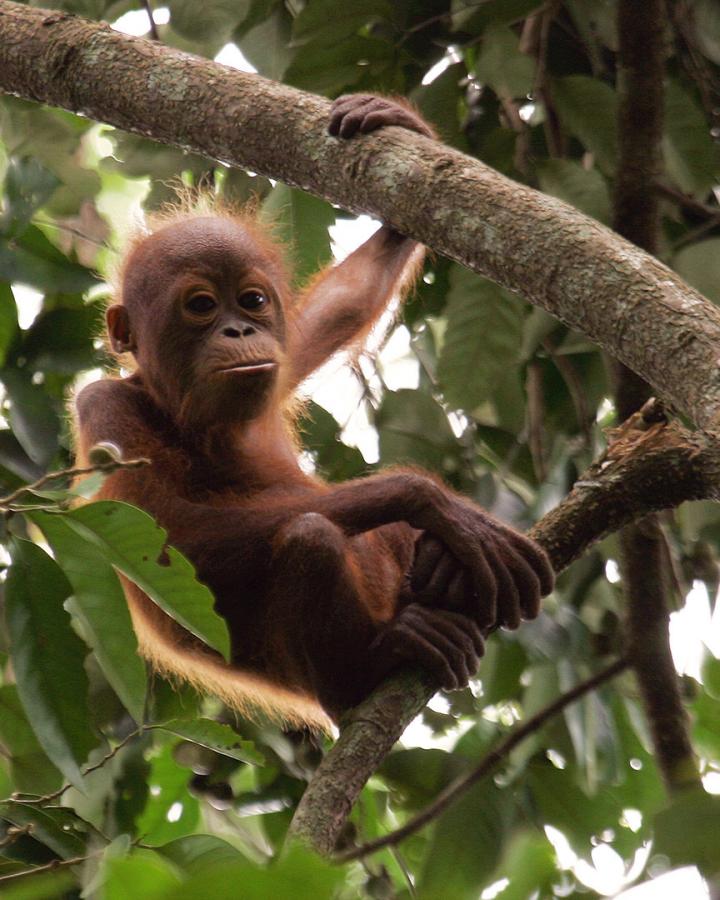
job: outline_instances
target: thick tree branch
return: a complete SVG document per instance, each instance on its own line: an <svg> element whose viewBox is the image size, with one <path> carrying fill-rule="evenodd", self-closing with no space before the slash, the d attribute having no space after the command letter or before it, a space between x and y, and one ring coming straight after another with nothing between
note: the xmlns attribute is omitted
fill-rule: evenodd
<svg viewBox="0 0 720 900"><path fill-rule="evenodd" d="M371 213L403 232L519 293L595 341L651 383L656 391L705 428L720 418L720 312L662 264L563 203L507 179L476 160L420 136L394 129L345 143L327 136L327 100L140 39L119 35L104 24L90 23L62 12L41 10L5 0L0 6L0 90L48 103L296 185L353 211Z"/></svg>
<svg viewBox="0 0 720 900"><path fill-rule="evenodd" d="M658 766L670 791L701 783L669 643L669 623L672 593L672 575L668 541L657 516L649 516L622 529L619 536L621 570L626 601L626 651L637 678L653 740ZM663 132L666 9L664 0L619 0L617 15L619 41L618 64L619 111L618 116L619 159L615 185L613 224L618 233L649 252L656 253L659 231L659 195L656 187L662 172L661 144ZM643 379L620 363L615 363L616 407L622 421L644 404L652 389Z"/></svg>
<svg viewBox="0 0 720 900"><path fill-rule="evenodd" d="M615 433L605 456L584 473L561 504L542 519L529 533L547 550L556 572L560 572L602 537L651 512L674 507L687 500L720 497L720 450L713 438L688 431L676 423L668 424L658 403L651 402ZM420 712L437 688L427 676L419 671L402 671L388 680L342 722L340 738L322 761L299 805L292 826L292 833L325 854L332 853L343 825L362 787L411 721Z"/></svg>

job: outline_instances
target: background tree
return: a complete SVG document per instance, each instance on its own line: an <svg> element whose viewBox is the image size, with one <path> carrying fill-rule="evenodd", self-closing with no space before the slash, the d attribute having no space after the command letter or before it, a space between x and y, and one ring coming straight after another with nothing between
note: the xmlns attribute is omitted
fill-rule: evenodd
<svg viewBox="0 0 720 900"><path fill-rule="evenodd" d="M422 829L361 861L333 868L299 849L279 856L295 807L320 754L310 738L236 720L214 704L144 675L112 568L119 568L176 610L200 589L187 571L171 584L167 569L142 562L163 541L150 519L129 509L115 511L111 526L90 507L54 519L43 512L69 499L60 480L23 492L22 486L71 463L63 401L77 377L107 363L99 337L107 276L135 206L155 207L172 196L172 178L242 202L253 194L292 242L299 279L330 257L328 226L344 215L324 201L207 159L63 112L6 96L0 111L3 204L0 225L0 377L3 393L0 468L9 572L4 582L7 662L0 691L1 793L32 792L3 806L1 888L35 897L103 891L109 896L238 896L322 896L522 897L598 893L688 862L716 876L720 769L720 643L716 618L718 507L705 502L684 506L674 521L647 523L625 536L623 580L618 580L618 538L608 537L568 569L539 621L491 639L476 685L464 692L437 696L402 746L383 759L394 726L432 691L412 672L347 727L331 766L317 777L295 828L328 850L342 821L335 799L347 787L349 758L359 786L379 763L351 818L358 843L385 834L417 813L459 774L477 773L456 802L436 807ZM711 370L694 348L714 345L716 319L699 305L690 329L648 288L646 306L638 306L627 251L548 200L538 205L521 186L490 180L496 192L430 197L398 190L422 163L414 142L389 136L372 143L396 161L387 189L397 224L552 308L580 333L440 255L431 259L402 320L380 340L380 352L354 362L359 407L310 404L303 428L308 458L330 479L350 478L391 462L417 462L523 528L557 505L595 459L562 507L535 529L562 568L596 537L651 510L717 494L716 440L669 426L657 406L649 406L606 449L604 428L633 411L648 392L625 373L613 384L592 335L662 382L665 396L708 429L718 408ZM720 18L711 0L670 4L621 2L357 3L340 12L334 3L177 1L152 11L147 4L72 2L58 8L142 28L166 46L230 60L235 46L261 74L328 97L354 89L410 95L451 146L610 225L663 260L712 300L720 299L717 121L720 53ZM248 107L191 102L216 85L176 79L177 103L141 69L120 80L109 56L99 55L108 77L74 85L78 95L102 95L95 116L187 146L218 139ZM54 25L76 27L57 14L44 17L48 55L34 57L17 3L0 4L0 87L61 105L79 55L52 48ZM282 123L271 146L260 124L242 134L254 171L340 192L353 209L381 208L375 181L353 178L342 147L335 167L302 177ZM696 619L677 651L683 691L677 691L667 637L667 604L685 608L675 623ZM262 114L285 95L249 81ZM618 265L615 283L588 261L592 247ZM458 165L423 149L451 189ZM499 240L515 227L515 253L493 254L494 227ZM628 662L635 670L569 704L576 694L616 674ZM468 209L480 205L486 226L478 243ZM206 596L202 627L222 644ZM323 107L307 100L296 114L322 120ZM138 42L119 48L128 58L153 54ZM572 260L553 253L553 231L563 249L578 241ZM666 277L644 266L647 285ZM355 149L362 173L373 161ZM620 341L611 314L623 312ZM12 83L25 61L25 85ZM688 358L684 380L672 377Z"/></svg>

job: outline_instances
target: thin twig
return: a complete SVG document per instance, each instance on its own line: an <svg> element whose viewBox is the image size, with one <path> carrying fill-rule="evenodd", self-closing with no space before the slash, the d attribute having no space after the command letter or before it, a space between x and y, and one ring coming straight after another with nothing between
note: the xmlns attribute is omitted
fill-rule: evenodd
<svg viewBox="0 0 720 900"><path fill-rule="evenodd" d="M81 864L99 855L101 851L95 853L66 859L55 859L45 864L29 869L7 875L0 876L0 884L4 884L28 876L39 874L44 872L53 871L62 867L66 867Z"/></svg>
<svg viewBox="0 0 720 900"><path fill-rule="evenodd" d="M18 488L10 494L0 498L0 509L6 508L16 501L23 493L39 490L50 482L63 478L71 479L79 476L96 472L104 472L109 474L118 469L132 469L151 464L150 460L146 458L139 458L126 461L115 460L90 466L77 468L69 468L48 473L36 481Z"/></svg>
<svg viewBox="0 0 720 900"><path fill-rule="evenodd" d="M82 770L81 774L84 777L102 767L109 761L125 746L133 739L150 730L159 726L145 724L132 731L124 738L98 762ZM27 806L42 806L60 797L73 785L66 782L62 787L51 793L40 796L25 798L16 794L1 802L21 804Z"/></svg>
<svg viewBox="0 0 720 900"><path fill-rule="evenodd" d="M152 40L156 41L160 40L151 5L149 0L142 0L142 4L146 11L149 21L149 29Z"/></svg>
<svg viewBox="0 0 720 900"><path fill-rule="evenodd" d="M549 720L575 701L626 669L629 664L626 659L621 658L560 696L514 729L481 759L479 764L469 772L455 779L421 812L400 828L382 837L333 857L336 862L346 862L358 859L385 847L394 846L440 816L448 807L505 759L514 748L527 737L537 731Z"/></svg>

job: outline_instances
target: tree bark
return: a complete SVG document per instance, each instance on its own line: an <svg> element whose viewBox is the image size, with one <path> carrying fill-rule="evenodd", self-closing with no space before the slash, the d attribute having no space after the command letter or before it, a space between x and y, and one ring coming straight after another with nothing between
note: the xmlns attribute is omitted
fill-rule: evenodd
<svg viewBox="0 0 720 900"><path fill-rule="evenodd" d="M584 334L650 382L656 392L705 427L711 428L720 418L720 312L661 263L562 202L507 179L476 160L423 137L394 128L347 142L331 138L326 131L327 100L164 47L148 40L123 36L101 23L91 23L63 12L41 10L5 0L0 7L0 90L57 106L293 184L355 212L368 212L441 253L510 288Z"/></svg>

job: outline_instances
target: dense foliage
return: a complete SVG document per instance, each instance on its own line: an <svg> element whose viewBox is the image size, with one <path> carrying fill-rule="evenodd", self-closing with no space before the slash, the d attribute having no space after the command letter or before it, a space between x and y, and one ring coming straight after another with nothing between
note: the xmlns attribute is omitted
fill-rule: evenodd
<svg viewBox="0 0 720 900"><path fill-rule="evenodd" d="M625 674L546 723L428 829L364 862L335 867L299 850L280 852L293 810L319 758L318 739L239 719L213 702L148 675L135 653L136 643L115 570L138 582L158 603L222 650L228 638L206 592L183 565L158 566L163 536L149 517L125 505L69 507L74 494L92 495L100 472L70 490L65 480L14 493L47 472L71 466L72 452L66 405L74 385L109 364L101 339L104 304L117 253L140 205L154 209L173 196L173 179L241 203L252 196L292 244L298 280L332 257L328 228L344 213L298 191L54 110L6 97L0 102L0 490L6 515L0 521L4 623L0 639L0 797L60 794L37 804L5 802L0 809L0 892L6 897L102 896L110 898L334 897L509 898L596 895L689 863L708 875L718 872L720 756L720 614L714 615L720 511L707 502L681 508L668 532L668 550L675 562L678 623L687 622L679 659L695 745L709 794L669 802L659 778L633 679ZM409 95L449 144L608 223L616 162L615 2L514 0L364 0L342 5L333 0L172 0L156 14L160 41L197 54L232 60L231 43L260 74L331 97L352 90ZM433 258L399 320L353 366L357 403L319 391L301 421L308 462L331 481L354 477L402 460L426 467L518 527L526 528L563 497L577 476L601 451L614 413L601 353L587 341L505 291L444 259ZM539 620L491 639L477 681L467 690L437 697L366 788L352 820L361 839L384 834L430 801L453 776L474 764L511 727L620 654L623 606L612 537L568 570ZM720 303L719 157L720 12L714 0L675 3L668 25L661 258L710 298ZM130 0L69 0L55 5L89 17L136 26L145 7ZM34 867L42 871L2 883L2 878Z"/></svg>

